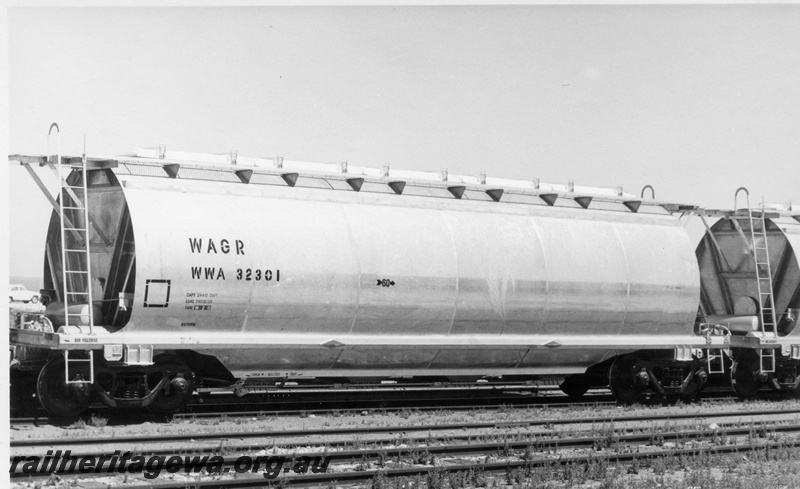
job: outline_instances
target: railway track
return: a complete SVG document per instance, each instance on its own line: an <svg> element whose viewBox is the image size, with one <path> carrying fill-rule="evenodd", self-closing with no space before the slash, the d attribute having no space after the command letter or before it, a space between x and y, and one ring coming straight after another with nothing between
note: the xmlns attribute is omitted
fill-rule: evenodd
<svg viewBox="0 0 800 489"><path fill-rule="evenodd" d="M445 472L475 471L475 457L482 457L481 470L488 472L525 468L530 469L548 464L589 463L604 459L605 463L700 453L727 453L772 447L793 448L800 445L796 439L777 441L779 436L800 434L800 424L765 423L754 419L759 416L774 415L776 411L726 412L703 414L705 420L716 417L747 416L752 423L743 426L731 425L712 429L663 431L653 428L652 421L683 419L699 415L629 416L602 419L542 420L536 423L549 424L649 421L652 429L639 433L627 433L627 429L602 428L590 436L571 436L566 438L551 430L522 434L510 439L503 430L534 424L526 422L495 423L491 426L507 436L500 441L479 442L472 436L433 438L403 438L405 446L397 446L397 439L369 440L370 448L348 449L345 443L327 443L324 450L302 451L290 444L272 445L272 454L283 456L287 473L299 457L316 460L325 459L335 473L291 475L279 479L283 485L334 482L340 483L365 481L375 477L418 476L436 471ZM224 446L227 455L220 456L220 474L237 473L237 479L193 481L197 487L249 487L265 483L264 477L249 478L238 471L241 454L253 446ZM386 427L385 430L402 430L471 429L490 427L487 423L407 427ZM364 434L364 429L341 430L281 432L282 437L309 435L320 437L332 434ZM152 455L184 453L195 457L215 450L210 448L205 450L140 449L137 453ZM35 447L47 442L51 448L56 448L55 440L41 440L26 445L12 442L12 447ZM13 479L47 476L48 472L30 474L18 470L11 475ZM82 457L109 457L107 452L72 453ZM148 484L153 487L184 487L185 482ZM582 454L566 456L562 453L564 449L590 451L589 455ZM459 457L473 457L472 464L459 464ZM131 443L135 440L118 438L106 442ZM100 439L83 439L80 444L96 444ZM685 446L681 449L664 449L669 444ZM746 443L733 443L737 437L746 439ZM228 437L241 437L242 433L227 433ZM180 439L159 437L160 442ZM504 460L486 463L490 457ZM106 475L104 470L97 470L99 476ZM376 463L381 470L371 470ZM205 438L195 435L194 440ZM436 464L445 460L447 465Z"/></svg>
<svg viewBox="0 0 800 489"><path fill-rule="evenodd" d="M149 436L136 435L132 436L96 437L10 440L10 448L15 449L42 447L56 448L69 446L96 445L106 443L161 443L170 442L195 443L201 440L242 439L277 439L334 436L346 436L370 434L477 430L482 429L549 428L568 425L606 425L616 423L650 423L660 421L673 421L700 418L704 420L737 417L753 418L767 416L800 414L800 408L796 409L739 411L732 410L704 413L675 413L656 415L637 416L633 415L619 416L568 418L538 418L498 422L456 423L443 423L416 425L401 425L318 429L308 430L269 430L227 431L198 433L160 434Z"/></svg>
<svg viewBox="0 0 800 489"><path fill-rule="evenodd" d="M273 482L282 486L316 486L326 484L349 484L366 483L381 478L414 478L436 474L475 474L475 472L494 474L510 474L515 477L513 470L525 477L530 475L537 468L552 466L568 467L574 465L624 463L672 457L701 457L705 454L712 455L720 455L771 449L776 450L800 447L800 441L794 441L789 443L781 442L758 444L749 443L707 448L694 448L658 450L642 453L618 453L598 455L593 454L587 455L567 456L556 458L540 458L509 460L497 462L484 462L477 466L473 464L463 464L428 466L419 466L404 468L385 468L344 472L294 475L281 478ZM205 488L228 488L265 487L265 479L260 477L217 480L194 480L190 482L192 487ZM126 485L126 489L181 489L186 487L187 481L177 482L151 483L140 485Z"/></svg>
<svg viewBox="0 0 800 489"><path fill-rule="evenodd" d="M563 402L542 402L522 404L469 404L450 406L393 407L329 409L257 410L246 411L207 411L178 413L168 416L145 413L139 414L124 414L112 413L106 410L90 411L88 415L82 417L90 420L92 415L99 416L108 416L109 425L122 425L146 422L163 422L171 420L186 420L224 418L309 416L328 415L342 416L358 414L365 415L377 413L387 413L407 411L424 412L445 410L451 411L498 410L512 407L516 409L564 408L603 406L610 406L617 405L616 401L610 400L609 396L598 395L596 399L589 399L578 402ZM35 417L18 417L10 418L10 425L20 427L24 426L65 425L73 424L76 420L72 418L67 419L55 418L43 414Z"/></svg>
<svg viewBox="0 0 800 489"><path fill-rule="evenodd" d="M551 430L475 435L406 436L405 434L391 438L367 439L325 442L325 452L312 452L302 451L303 455L318 456L325 454L333 460L339 461L346 460L357 461L363 459L364 450L349 450L358 445L373 447L377 453L392 457L399 457L409 450L394 448L398 445L419 444L432 453L459 454L506 449L519 449L533 445L542 449L553 449L569 447L590 448L601 442L607 445L610 439L615 443L639 443L698 437L708 436L710 430L662 431L654 430L646 433L630 434L613 433L613 429L603 427L604 437L586 437L552 438L561 435L557 430ZM271 450L283 453L298 453L299 448L305 450L307 444L290 442L278 443L253 442L241 444L214 444L186 449L137 447L136 452L143 455L203 454L240 453L269 446ZM769 433L800 433L800 424L780 424L776 423L742 426L738 423L720 423L713 431L716 436L741 436L757 432L762 435ZM70 450L71 455L75 456L100 458L114 452L102 451L80 451ZM150 442L162 444L163 438L153 438ZM617 431L627 432L639 430L622 429ZM309 431L308 434L328 435ZM223 441L230 441L229 437L223 437Z"/></svg>
<svg viewBox="0 0 800 489"><path fill-rule="evenodd" d="M232 396L214 399L198 399L187 406L185 411L170 416L153 414L143 411L139 413L121 412L102 407L90 409L81 419L89 419L93 416L103 417L110 426L133 424L144 422L156 422L223 417L232 418L274 416L302 416L334 414L339 415L384 412L388 413L409 410L424 412L441 410L456 411L501 409L512 407L516 409L557 408L595 406L611 406L617 403L606 389L594 389L579 399L572 399L551 389L544 397L540 394L535 397L506 397L478 400L470 398L447 398L447 403L438 402L442 399L435 398L424 400L398 402L381 400L365 403L358 401L337 401L333 403L315 402L311 403L295 402L278 403L279 409L262 409L266 406L275 406L276 402L244 402ZM35 409L36 416L10 417L10 424L17 427L50 425L63 426L73 424L77 419L52 417L40 409ZM739 401L727 391L705 393L694 402L704 404ZM777 393L765 391L758 398L762 400L782 400L786 398ZM644 402L656 405L663 403L663 399L653 396ZM251 405L255 409L245 409ZM341 407L354 405L358 407Z"/></svg>
<svg viewBox="0 0 800 489"><path fill-rule="evenodd" d="M434 398L424 402L388 402L384 401L365 403L354 401L330 403L284 403L291 408L271 409L264 409L264 406L272 406L276 404L263 402L239 403L209 401L188 405L186 411L169 416L152 414L145 411L139 413L121 412L103 408L91 409L81 418L90 419L92 415L106 418L110 425L123 425L146 421L153 422L222 417L285 416L297 416L318 415L335 413L343 415L355 413L396 412L404 410L425 411L447 410L452 411L484 409L498 409L509 407L524 409L550 407L554 408L593 405L613 405L617 402L604 390L589 393L579 400L570 400L566 395L552 395L545 397L505 397L479 400L471 399L448 398L446 404ZM14 417L10 418L11 426L40 425L68 425L75 422L76 418L60 418L49 416L46 412L37 410L36 416ZM246 408L253 405L252 411ZM342 407L355 405L358 407Z"/></svg>

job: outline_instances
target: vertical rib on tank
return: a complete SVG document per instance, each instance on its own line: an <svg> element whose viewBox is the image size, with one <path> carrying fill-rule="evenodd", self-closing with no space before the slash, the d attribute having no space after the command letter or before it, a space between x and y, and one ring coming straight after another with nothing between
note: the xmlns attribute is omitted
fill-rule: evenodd
<svg viewBox="0 0 800 489"><path fill-rule="evenodd" d="M130 216L121 187L114 173L109 169L87 171L88 191L90 258L93 295L91 301L95 309L95 323L114 331L127 324L132 309L120 300L127 295L132 295L135 282L135 251ZM55 326L62 326L65 318L61 312L63 306L62 259L58 214L54 210L49 225L45 250L44 283L52 299L47 311L48 316ZM67 260L80 260L69 263L69 270L86 270L86 264L82 254L66 253ZM84 226L83 212L75 209L65 209L68 219L78 227ZM82 245L78 233L66 232L66 249L75 249ZM80 171L73 171L67 178L67 184L77 186L82 184ZM87 279L85 274L68 274L67 280L83 281ZM88 305L89 297L70 298L70 303L79 302ZM85 287L72 286L69 290L84 290Z"/></svg>

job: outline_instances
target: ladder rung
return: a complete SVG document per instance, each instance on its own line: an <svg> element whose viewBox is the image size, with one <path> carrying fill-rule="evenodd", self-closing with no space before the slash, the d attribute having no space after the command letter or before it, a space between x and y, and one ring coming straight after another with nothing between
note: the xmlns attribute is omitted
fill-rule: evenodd
<svg viewBox="0 0 800 489"><path fill-rule="evenodd" d="M87 231L87 229L85 228L73 228L65 227L64 230L67 231Z"/></svg>
<svg viewBox="0 0 800 489"><path fill-rule="evenodd" d="M86 274L90 273L88 271L76 270L65 270L65 273L75 273Z"/></svg>
<svg viewBox="0 0 800 489"><path fill-rule="evenodd" d="M83 210L86 208L84 207L66 206L61 207L64 209L75 210Z"/></svg>
<svg viewBox="0 0 800 489"><path fill-rule="evenodd" d="M87 253L89 252L85 249L66 249L63 251L70 252L78 252Z"/></svg>

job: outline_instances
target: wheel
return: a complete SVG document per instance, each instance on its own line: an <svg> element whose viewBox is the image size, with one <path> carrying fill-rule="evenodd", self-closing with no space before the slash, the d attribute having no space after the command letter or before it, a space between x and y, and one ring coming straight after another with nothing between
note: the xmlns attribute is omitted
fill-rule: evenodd
<svg viewBox="0 0 800 489"><path fill-rule="evenodd" d="M192 371L183 360L174 355L165 354L157 356L154 361L155 365L161 367L161 371L148 376L148 387L153 388L166 375L170 379L156 398L148 407L151 412L159 414L172 414L182 409L191 397L194 388Z"/></svg>
<svg viewBox="0 0 800 489"><path fill-rule="evenodd" d="M735 393L741 397L754 397L762 385L756 377L757 374L760 369L760 364L758 354L752 351L748 351L738 356L733 362L731 369L731 385Z"/></svg>
<svg viewBox="0 0 800 489"><path fill-rule="evenodd" d="M39 297L37 296L32 296L30 300L31 303L35 304L39 302Z"/></svg>
<svg viewBox="0 0 800 489"><path fill-rule="evenodd" d="M609 385L611 390L617 401L626 404L632 404L641 401L644 394L645 387L638 385L636 381L636 375L642 370L638 367L636 358L624 357L620 357L615 360L609 372Z"/></svg>
<svg viewBox="0 0 800 489"><path fill-rule="evenodd" d="M580 398L587 392L590 387L590 384L584 376L580 375L575 375L566 378L559 386L563 393L572 398Z"/></svg>
<svg viewBox="0 0 800 489"><path fill-rule="evenodd" d="M87 409L91 403L91 385L87 383L68 384L65 382L64 363L64 358L60 356L50 360L41 370L38 377L36 387L38 397L41 404L47 412L54 416L68 418L77 417ZM79 379L88 377L88 367L84 361L70 367L71 380Z"/></svg>

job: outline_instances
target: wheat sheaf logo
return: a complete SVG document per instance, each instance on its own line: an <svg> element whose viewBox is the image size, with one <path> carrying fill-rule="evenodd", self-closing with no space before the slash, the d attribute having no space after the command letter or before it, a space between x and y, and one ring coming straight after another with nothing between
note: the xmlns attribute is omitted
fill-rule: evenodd
<svg viewBox="0 0 800 489"><path fill-rule="evenodd" d="M377 282L376 286L389 287L395 285L395 282L391 280L387 279L378 279Z"/></svg>

